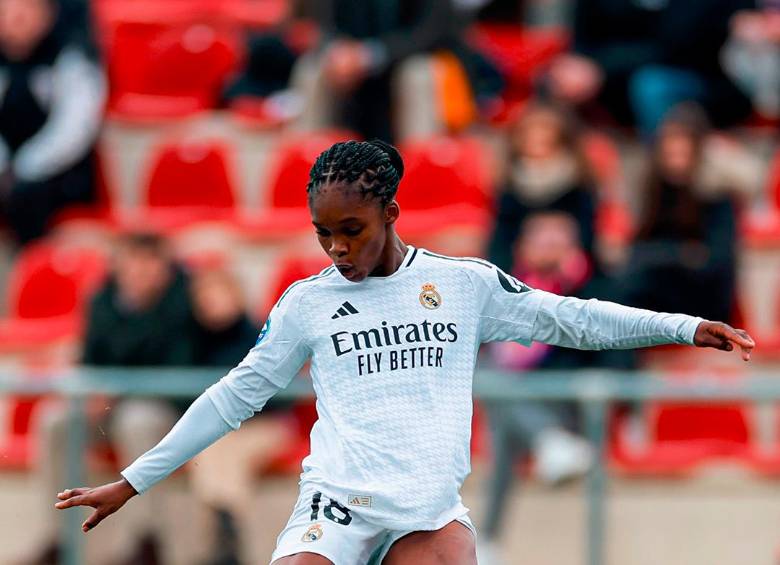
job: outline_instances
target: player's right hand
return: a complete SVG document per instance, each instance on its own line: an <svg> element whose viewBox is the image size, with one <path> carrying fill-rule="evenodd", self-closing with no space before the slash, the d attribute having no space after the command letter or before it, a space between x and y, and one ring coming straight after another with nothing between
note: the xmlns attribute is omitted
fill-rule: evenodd
<svg viewBox="0 0 780 565"><path fill-rule="evenodd" d="M55 504L55 508L64 509L79 506L89 506L96 509L82 525L82 531L86 533L99 524L102 520L118 510L133 496L138 494L126 479L122 478L121 480L94 488L84 487L72 489L67 489L61 492L57 496L60 501Z"/></svg>

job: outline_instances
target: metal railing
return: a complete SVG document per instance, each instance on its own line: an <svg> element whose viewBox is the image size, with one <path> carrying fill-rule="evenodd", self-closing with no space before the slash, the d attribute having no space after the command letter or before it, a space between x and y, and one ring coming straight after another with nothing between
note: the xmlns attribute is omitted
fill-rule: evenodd
<svg viewBox="0 0 780 565"><path fill-rule="evenodd" d="M615 401L681 400L692 402L746 401L765 403L780 401L780 375L772 371L751 371L748 377L727 379L703 373L694 378L677 381L663 380L663 374L655 372L618 372L603 370L527 373L522 378L515 374L479 369L474 378L474 397L489 404L525 401L568 401L580 403L584 417L585 432L597 455L595 464L587 476L585 488L587 500L587 565L603 565L605 561L604 549L605 529L604 501L607 478L604 465L604 450L608 406ZM71 407L67 470L68 484L75 486L85 484L84 456L86 445L85 399L93 395L138 396L177 398L193 398L223 375L225 371L194 369L142 369L106 368L73 370L62 374L30 378L11 372L0 372L0 394L56 394L68 399ZM80 527L81 518L78 512L66 512L64 536L65 565L83 565L83 543ZM295 378L288 388L278 393L277 398L292 399L314 396L308 378Z"/></svg>

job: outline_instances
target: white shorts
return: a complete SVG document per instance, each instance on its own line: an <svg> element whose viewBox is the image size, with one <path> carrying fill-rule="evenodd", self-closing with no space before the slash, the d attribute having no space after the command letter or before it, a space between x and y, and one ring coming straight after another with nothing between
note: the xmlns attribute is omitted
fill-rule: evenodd
<svg viewBox="0 0 780 565"><path fill-rule="evenodd" d="M290 519L278 538L276 548L272 555L271 563L283 557L305 552L321 555L336 565L380 565L393 543L413 531L395 530L388 530L369 523L354 511L318 492L314 486L303 487ZM476 531L468 515L468 513L455 519L471 530L476 538Z"/></svg>

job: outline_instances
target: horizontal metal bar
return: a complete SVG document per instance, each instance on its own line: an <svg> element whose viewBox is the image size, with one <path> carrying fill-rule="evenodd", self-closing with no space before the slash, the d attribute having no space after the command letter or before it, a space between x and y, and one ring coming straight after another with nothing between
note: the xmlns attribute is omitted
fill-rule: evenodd
<svg viewBox="0 0 780 565"><path fill-rule="evenodd" d="M755 370L744 375L724 376L705 371L682 378L671 379L663 372L622 372L594 369L570 371L534 371L514 373L477 369L474 380L474 394L477 398L494 402L515 402L521 400L565 400L594 401L662 399L702 402L730 400L745 400L762 401L780 400L780 375L777 371ZM95 394L191 398L198 395L225 374L228 370L178 368L157 369L101 368L86 368L33 376L6 369L0 371L0 394L53 394L68 397L88 396ZM292 399L314 394L309 377L302 376L294 379L288 387L277 394L279 399Z"/></svg>

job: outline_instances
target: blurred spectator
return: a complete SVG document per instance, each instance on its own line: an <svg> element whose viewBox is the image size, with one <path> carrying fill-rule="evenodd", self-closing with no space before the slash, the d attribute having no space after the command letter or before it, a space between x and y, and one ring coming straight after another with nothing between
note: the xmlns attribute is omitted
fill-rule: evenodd
<svg viewBox="0 0 780 565"><path fill-rule="evenodd" d="M156 235L132 234L124 237L118 246L111 279L93 299L87 323L83 362L87 365L122 366L130 367L191 365L195 358L195 328L188 292L187 279L171 260L163 240ZM90 406L90 419L95 430L94 445L109 440L122 469L159 441L173 426L182 407L151 398L129 398L120 400L98 399ZM51 493L63 489L67 439L67 410L58 406L43 411L39 434L40 444L36 471L45 503L45 521L38 530L46 539L38 544L41 553L28 563L56 563L59 552L58 539L60 517L50 504ZM159 509L165 500L159 493L153 497L138 497L124 529L133 536L131 548L114 548L121 557L116 563L153 565L160 562L158 533L163 530Z"/></svg>
<svg viewBox="0 0 780 565"><path fill-rule="evenodd" d="M195 273L191 287L193 311L197 327L194 365L218 367L232 367L238 364L254 344L258 335L258 330L247 316L241 288L238 281L225 270L203 268Z"/></svg>
<svg viewBox="0 0 780 565"><path fill-rule="evenodd" d="M494 565L500 562L497 543L515 475L515 459L533 455L537 476L546 483L553 484L582 475L589 469L593 456L588 443L572 431L578 428L578 420L574 405L561 403L524 402L517 404L488 406L493 435L494 473L488 492L485 524L481 527L478 552L480 565ZM564 294L576 294L586 282L589 274L588 262L578 240L578 224L564 212L534 214L525 223L517 248L517 269L513 274L525 283L537 289ZM576 368L580 366L575 352L534 342L529 348L513 342L491 344L490 349L494 363L501 369L520 372L535 368ZM530 378L519 373L518 378Z"/></svg>
<svg viewBox="0 0 780 565"><path fill-rule="evenodd" d="M48 220L56 211L69 203L90 201L94 196L94 146L99 129L105 96L104 79L96 63L88 58L83 46L72 40L74 35L64 28L64 24L56 25L59 3L55 0L0 0L0 211L21 243L43 235Z"/></svg>
<svg viewBox="0 0 780 565"><path fill-rule="evenodd" d="M272 401L260 414L242 424L240 429L229 434L197 456L190 468L192 485L198 499L206 503L213 510L216 524L216 536L213 553L205 565L228 565L241 563L241 539L251 539L250 529L252 510L247 493L252 491L252 484L256 473L289 446L293 439L292 427L284 415L275 410L279 405ZM259 330L247 319L242 293L235 278L224 270L205 270L195 274L192 288L193 306L198 329L196 361L198 365L229 368L238 364L257 340Z"/></svg>
<svg viewBox="0 0 780 565"><path fill-rule="evenodd" d="M317 3L316 17L322 29L324 40L316 52L303 58L295 72L297 85L305 99L301 127L308 129L338 126L354 130L366 138L392 139L397 132L399 139L414 133L434 133L437 129L437 110L434 104L430 59L418 55L449 46L456 40L458 20L451 0L323 0ZM396 132L390 122L394 110L398 111Z"/></svg>
<svg viewBox="0 0 780 565"><path fill-rule="evenodd" d="M552 95L573 104L582 106L597 98L601 109L605 109L623 122L636 123L645 136L651 136L668 110L682 101L696 101L702 105L719 126L729 125L747 116L750 110L749 101L724 74L719 59L720 51L728 37L730 19L738 10L751 8L753 0L713 0L705 2L692 2L688 0L579 0L575 7L574 30L574 53L560 57L550 69L549 84Z"/></svg>
<svg viewBox="0 0 780 565"><path fill-rule="evenodd" d="M561 26L566 24L570 18L569 12L573 4L572 0L454 0L456 4L461 4L476 11L476 17L479 22L523 25L535 27Z"/></svg>
<svg viewBox="0 0 780 565"><path fill-rule="evenodd" d="M643 202L636 242L630 256L626 272L620 281L618 302L660 311L688 313L710 319L730 320L734 311L738 196L750 196L761 184L761 165L735 145L710 135L706 118L701 110L691 105L683 105L671 111L661 126L644 183Z"/></svg>
<svg viewBox="0 0 780 565"><path fill-rule="evenodd" d="M762 115L776 119L780 117L780 2L776 0L759 1L759 9L754 11L745 11L737 13L732 20L732 34L725 50L724 62L726 69L745 90L750 93L756 110Z"/></svg>
<svg viewBox="0 0 780 565"><path fill-rule="evenodd" d="M301 110L300 96L290 90L290 80L294 66L298 56L280 35L267 33L255 35L249 38L245 66L236 78L228 85L223 94L224 102L232 103L244 98L262 99L267 102L265 106L276 118L285 121L300 114Z"/></svg>
<svg viewBox="0 0 780 565"><path fill-rule="evenodd" d="M67 42L76 44L83 48L87 53L93 56L97 57L97 47L91 23L90 0L58 0L58 11L57 26L63 35L67 37Z"/></svg>
<svg viewBox="0 0 780 565"><path fill-rule="evenodd" d="M512 251L517 237L527 216L534 212L556 210L570 214L577 222L578 237L588 256L592 256L594 240L595 191L589 165L583 150L580 132L575 120L566 110L549 103L532 102L510 127L507 180L498 197L496 224L489 246L489 259L505 271L512 271Z"/></svg>

